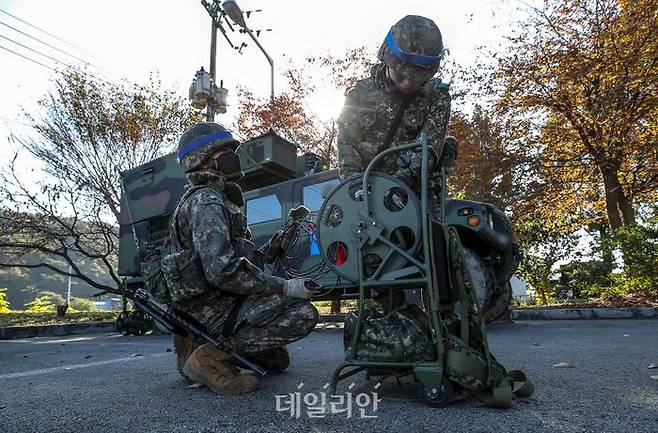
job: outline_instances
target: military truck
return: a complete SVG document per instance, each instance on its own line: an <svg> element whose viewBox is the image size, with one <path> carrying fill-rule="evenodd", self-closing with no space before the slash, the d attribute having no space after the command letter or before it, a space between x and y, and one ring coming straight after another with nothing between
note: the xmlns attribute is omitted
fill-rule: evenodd
<svg viewBox="0 0 658 433"><path fill-rule="evenodd" d="M339 182L337 169L327 169L326 161L313 154L297 155L297 146L271 131L242 144L238 150L245 175L239 182L243 188L245 203L243 207L257 247L266 242L275 231L284 227L289 219L289 211L300 205L306 206L310 211L297 242L285 258L266 268L266 272L289 277L303 275L311 278L329 289L320 299L350 299L358 296L358 286L354 282L346 281L327 267L319 248L313 222L325 199ZM170 217L185 189L186 177L176 161L176 154L171 153L121 174L122 192L120 221L119 272L128 288L133 289L144 285L141 275L140 256L150 246L163 250ZM475 201L449 199L446 203L446 222L457 228L466 250L467 263L473 275L478 297L488 320L493 320L505 312L511 300L510 279L518 264L520 257L508 219L502 211L489 204Z"/></svg>

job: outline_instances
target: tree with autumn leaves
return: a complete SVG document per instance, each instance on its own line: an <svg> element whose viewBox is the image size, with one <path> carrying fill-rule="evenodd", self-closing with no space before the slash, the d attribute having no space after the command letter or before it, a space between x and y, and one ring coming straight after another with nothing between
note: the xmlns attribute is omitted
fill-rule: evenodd
<svg viewBox="0 0 658 433"><path fill-rule="evenodd" d="M510 36L508 50L500 57L492 80L498 91L495 110L518 165L516 187L524 192L516 205L516 224L532 243L551 242L572 234L577 230L597 228L598 246L614 243L624 257L624 275L636 274L641 266L635 253L641 245L648 261L658 253L655 231L655 204L658 198L658 32L658 2L653 0L626 1L622 0L557 1L545 0L542 7L531 9L520 30ZM646 294L657 297L658 275L650 268L626 287L631 290L639 288ZM537 220L543 221L542 235L532 238L533 230L525 230ZM612 271L612 256L608 247L597 254ZM550 255L539 253L537 257L544 260ZM551 236L546 240L546 229Z"/></svg>
<svg viewBox="0 0 658 433"><path fill-rule="evenodd" d="M334 162L336 157L336 146L337 128L336 119L323 119L309 107L308 102L320 83L324 85L332 85L341 90L346 90L358 80L368 75L370 67L374 62L374 56L368 55L364 47L348 50L343 57L327 54L307 58L299 65L291 63L283 73L289 88L275 97L272 105L269 100L257 97L248 89L242 86L238 90L238 106L239 114L235 127L244 137L253 137L266 132L272 126L276 132L297 145L300 153L314 152L327 161ZM326 77L321 81L317 80L318 76Z"/></svg>
<svg viewBox="0 0 658 433"><path fill-rule="evenodd" d="M542 8L533 9L521 30L511 36L509 50L499 61L495 77L502 90L497 106L499 113L506 121L507 132L518 141L517 152L528 160L532 160L540 183L530 196L540 206L538 210L545 219L554 219L561 214L578 215L593 220L606 220L612 229L637 223L635 205L655 201L658 197L658 34L658 2L651 0L628 1L622 0L557 1L546 0Z"/></svg>

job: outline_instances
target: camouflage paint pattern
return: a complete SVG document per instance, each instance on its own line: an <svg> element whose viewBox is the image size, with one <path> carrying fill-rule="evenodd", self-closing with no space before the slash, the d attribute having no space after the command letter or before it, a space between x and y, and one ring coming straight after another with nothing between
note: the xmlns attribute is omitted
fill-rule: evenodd
<svg viewBox="0 0 658 433"><path fill-rule="evenodd" d="M240 209L229 197L227 190L231 183L226 183L223 177L209 173L193 172L188 174L188 181L192 187L200 186L179 205L177 221L172 221L170 233L172 239L171 254L183 250L195 251L204 273L198 277L203 278L214 288L219 288L233 295L266 295L282 293L284 279L265 274L254 264L254 246L251 240L252 236L247 226L247 222ZM174 225L178 226L174 234ZM185 295L178 298L186 299Z"/></svg>
<svg viewBox="0 0 658 433"><path fill-rule="evenodd" d="M186 175L176 162L176 154L169 154L122 174L124 189L121 208L119 258L119 274L129 278L129 284L141 284L140 260L133 235L133 226L139 240L141 252L150 243L160 245L167 231L170 218L185 189ZM491 264L498 280L490 306L483 309L495 308L499 313L504 311L509 302L504 296L510 291L507 282L518 264L518 251L505 245L513 245L513 235L504 214L494 207L485 203L462 200L448 200L446 204L446 220L448 224L456 227L465 246L488 258L492 251L499 251L505 258L502 264ZM247 217L256 248L265 243L276 230L283 228L289 209L305 203L316 212L320 208L305 200L306 192L311 191L316 198L327 197L330 188L338 182L338 170L329 170L306 176L300 176L300 171L290 176L289 180L281 182L273 181L271 185L250 190L250 183L244 184ZM266 196L273 196L280 205L280 214L273 219L253 224L254 215L249 214L249 201ZM337 284L337 276L332 272L327 272L317 282L338 289L322 299L356 298L359 290L345 280ZM304 239L293 254L302 258L294 267L299 271L312 268L322 262L310 239ZM257 160L250 156L249 169L253 175L267 171L257 166ZM257 139L258 150L264 148L265 160L270 153L265 136ZM469 226L468 221L470 216L477 216L480 222L475 226ZM242 157L250 148L245 142L238 150ZM459 215L461 209L469 210L468 214ZM504 236L512 241L500 243ZM489 220L492 214L493 228ZM517 257L510 260L508 256Z"/></svg>
<svg viewBox="0 0 658 433"><path fill-rule="evenodd" d="M186 173L197 169L205 159L209 157L212 153L221 148L226 146L235 150L240 143L231 136L212 141L185 155L179 160L179 164ZM213 133L222 132L230 132L221 125L213 122L203 122L195 125L187 129L180 139L178 145L178 151L180 151L188 145L198 139Z"/></svg>
<svg viewBox="0 0 658 433"><path fill-rule="evenodd" d="M187 176L191 192L186 194L174 214L176 219L171 222L170 234L172 241L170 255L165 257L163 261L184 251L194 251L201 269L189 268L197 275L190 275L205 284L206 292L198 293L195 287L191 287L189 296L185 293L170 293L176 306L199 321L214 335L231 335L231 340L238 350L246 353L259 352L284 346L305 336L315 327L319 316L315 307L308 301L287 298L282 294L284 279L265 274L254 264L255 252L246 220L237 204L242 198L237 185L224 181L224 177L208 172L191 172ZM240 305L236 322L230 330L224 327L235 305ZM182 283L179 288L183 291L189 287Z"/></svg>
<svg viewBox="0 0 658 433"><path fill-rule="evenodd" d="M245 353L256 353L287 345L302 338L312 331L318 320L318 313L315 307L308 301L289 298L282 295L271 295L269 296L250 296L245 299L239 311L235 326L232 331L231 340L238 350ZM206 299L202 302L192 303L186 307L186 312L204 324L211 334L218 335L223 331L227 313L220 313L225 307L225 297L219 293Z"/></svg>
<svg viewBox="0 0 658 433"><path fill-rule="evenodd" d="M407 305L389 312L384 316L370 307L365 307L361 335L359 340L355 358L364 361L408 362L428 360L433 360L435 356L427 317L416 305ZM352 340L356 327L357 315L355 311L350 311L345 318L344 346L346 353L350 353Z"/></svg>

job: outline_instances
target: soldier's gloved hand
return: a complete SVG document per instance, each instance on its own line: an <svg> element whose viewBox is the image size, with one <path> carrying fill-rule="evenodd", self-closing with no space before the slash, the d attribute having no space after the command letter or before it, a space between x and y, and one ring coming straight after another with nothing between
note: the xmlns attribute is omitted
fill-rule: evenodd
<svg viewBox="0 0 658 433"><path fill-rule="evenodd" d="M292 298L303 299L310 299L321 291L322 287L310 279L302 278L296 278L294 279L286 280L284 283L284 295Z"/></svg>

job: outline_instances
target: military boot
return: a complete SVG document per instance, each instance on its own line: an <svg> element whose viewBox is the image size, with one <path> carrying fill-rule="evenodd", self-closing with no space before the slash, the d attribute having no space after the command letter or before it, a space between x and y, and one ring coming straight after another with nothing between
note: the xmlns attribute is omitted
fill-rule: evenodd
<svg viewBox="0 0 658 433"><path fill-rule="evenodd" d="M176 334L172 334L173 338L174 351L177 356L176 366L178 371L183 377L187 378L183 371L183 367L185 363L196 347L192 336L183 337Z"/></svg>
<svg viewBox="0 0 658 433"><path fill-rule="evenodd" d="M266 370L268 375L277 374L281 373L286 370L290 363L290 358L289 353L286 347L279 347L249 354L248 357L258 365Z"/></svg>
<svg viewBox="0 0 658 433"><path fill-rule="evenodd" d="M230 362L230 355L216 348L208 342L194 350L185 363L183 367L183 372L189 379L206 386L217 393L245 393L253 391L257 389L260 381L254 376L241 374L239 369Z"/></svg>

